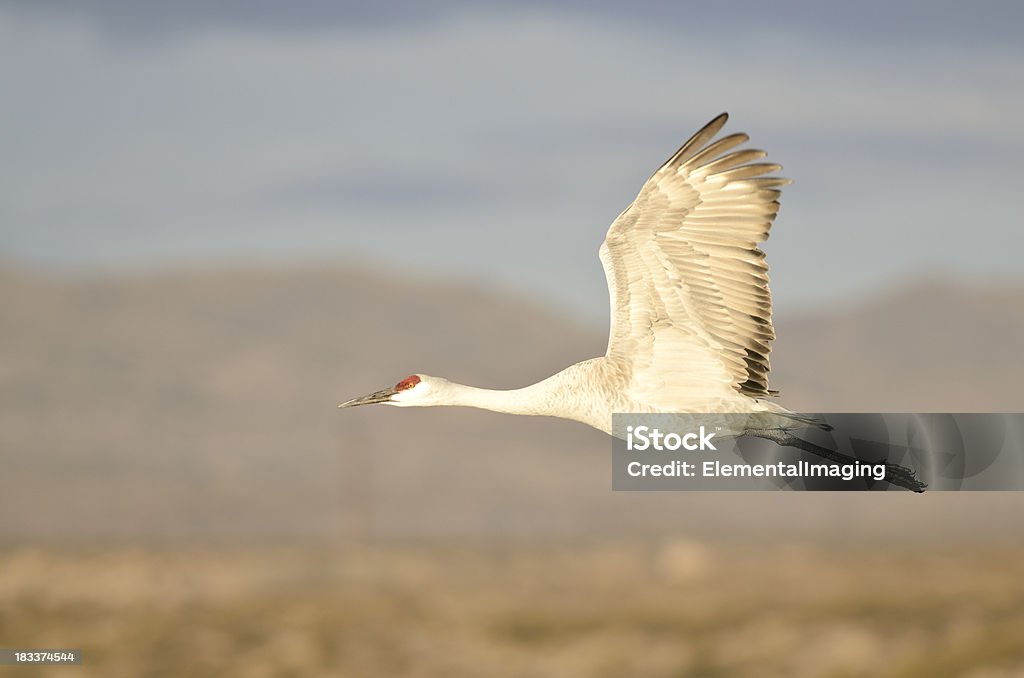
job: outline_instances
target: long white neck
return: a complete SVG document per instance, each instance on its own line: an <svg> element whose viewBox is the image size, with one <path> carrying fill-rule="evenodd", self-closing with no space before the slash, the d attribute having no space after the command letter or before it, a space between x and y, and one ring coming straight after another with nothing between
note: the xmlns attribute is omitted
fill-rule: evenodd
<svg viewBox="0 0 1024 678"><path fill-rule="evenodd" d="M509 390L494 390L468 386L437 377L426 377L431 388L426 397L409 400L408 406L468 406L507 414L551 416L579 421L607 432L611 432L612 400L606 393L594 392L590 385L594 383L605 383L602 370L607 370L602 357L577 363L546 379L524 388Z"/></svg>
<svg viewBox="0 0 1024 678"><path fill-rule="evenodd" d="M494 390L474 387L450 382L443 405L468 406L503 413L523 415L557 415L552 391L546 380L524 388L509 390Z"/></svg>

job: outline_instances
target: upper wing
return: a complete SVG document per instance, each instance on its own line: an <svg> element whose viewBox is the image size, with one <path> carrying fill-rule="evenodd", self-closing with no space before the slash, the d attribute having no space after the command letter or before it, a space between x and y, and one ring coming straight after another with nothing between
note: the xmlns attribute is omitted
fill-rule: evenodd
<svg viewBox="0 0 1024 678"><path fill-rule="evenodd" d="M600 250L610 292L612 319L607 355L630 373L629 395L640 401L669 408L683 406L690 399L737 392L756 397L774 394L768 388L770 342L775 338L771 322L771 302L764 254L756 245L765 240L779 207L780 188L790 180L762 176L782 169L777 164L751 162L766 156L763 151L746 149L727 152L749 140L745 134L732 134L709 144L728 119L724 112L695 134L646 182L636 199L613 223Z"/></svg>

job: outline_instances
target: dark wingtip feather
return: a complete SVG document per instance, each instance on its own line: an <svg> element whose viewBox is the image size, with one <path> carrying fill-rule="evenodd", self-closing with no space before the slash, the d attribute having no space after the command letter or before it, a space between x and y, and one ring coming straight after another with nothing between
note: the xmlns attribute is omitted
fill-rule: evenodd
<svg viewBox="0 0 1024 678"><path fill-rule="evenodd" d="M729 117L728 112L723 112L714 118L705 125L681 146L671 158L663 164L663 167L680 163L686 160L698 151L716 135L720 131L727 121Z"/></svg>

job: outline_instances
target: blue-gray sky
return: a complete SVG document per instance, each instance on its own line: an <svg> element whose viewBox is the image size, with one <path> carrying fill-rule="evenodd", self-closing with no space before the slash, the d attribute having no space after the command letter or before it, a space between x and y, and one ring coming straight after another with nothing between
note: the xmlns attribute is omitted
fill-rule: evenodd
<svg viewBox="0 0 1024 678"><path fill-rule="evenodd" d="M322 1L137 3L124 0L21 1L0 4L0 258L40 268L141 267L247 258L278 260L367 260L408 272L424 271L494 281L597 317L607 304L596 251L608 224L631 199L647 175L694 130L723 109L732 113L729 131L745 131L793 178L768 249L777 304L782 308L854 294L929 270L967 278L1022 274L1016 245L1024 223L1018 208L1024 146L1023 6L1018 3L966 4L792 3L775 10L766 3L609 3L477 2L348 4Z"/></svg>

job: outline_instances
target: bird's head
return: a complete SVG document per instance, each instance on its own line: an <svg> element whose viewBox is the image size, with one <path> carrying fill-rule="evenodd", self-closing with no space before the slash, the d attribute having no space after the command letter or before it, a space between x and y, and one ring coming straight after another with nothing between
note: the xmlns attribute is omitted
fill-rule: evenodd
<svg viewBox="0 0 1024 678"><path fill-rule="evenodd" d="M393 386L342 403L337 407L344 408L377 403L401 407L428 406L439 404L439 397L444 393L444 387L448 382L442 379L422 374L413 374L403 379Z"/></svg>

